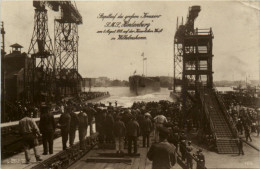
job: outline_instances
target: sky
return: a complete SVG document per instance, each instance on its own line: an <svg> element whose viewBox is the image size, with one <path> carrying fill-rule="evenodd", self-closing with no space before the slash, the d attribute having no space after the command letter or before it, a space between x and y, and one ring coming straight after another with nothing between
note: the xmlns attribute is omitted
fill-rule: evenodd
<svg viewBox="0 0 260 169"><path fill-rule="evenodd" d="M83 1L76 1L76 5L83 18L83 24L78 26L79 34L79 73L84 77L95 77L106 76L112 79L116 79L127 80L130 75L136 70L137 74L142 74L143 70L142 53L147 57L147 76L173 76L173 41L176 28L177 17L183 16L185 22L189 7L193 5L201 5L201 11L195 22L195 27L202 28L212 28L214 36L213 43L213 52L214 56L213 61L214 80L245 80L247 78L251 80L259 80L260 40L260 3L232 1L151 1ZM32 1L9 1L5 0L1 2L1 21L4 21L6 36L6 50L9 54L11 44L18 43L24 47L22 51L28 52L29 44L32 36L33 26L34 9L32 5ZM100 13L109 14L115 14L132 15L134 12L137 16L146 13L162 16L157 19L147 19L151 24L151 28L163 28L162 33L147 34L147 40L111 40L112 35L98 34L97 31L105 29L103 25L107 22L98 18ZM59 17L59 13L48 10L48 18L49 30L52 41L54 38L54 19Z"/></svg>

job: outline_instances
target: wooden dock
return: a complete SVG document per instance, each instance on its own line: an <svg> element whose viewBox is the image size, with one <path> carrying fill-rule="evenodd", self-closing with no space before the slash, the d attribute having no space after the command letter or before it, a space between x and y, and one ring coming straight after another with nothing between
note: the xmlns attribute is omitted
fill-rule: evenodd
<svg viewBox="0 0 260 169"><path fill-rule="evenodd" d="M149 148L144 148L140 147L142 148L138 148L138 153L140 153L140 157L124 157L123 156L121 161L118 160L118 158L115 158L115 163L107 162L87 162L87 159L95 157L99 157L99 153L115 153L115 150L99 149L96 148L91 151L87 154L81 159L68 168L71 169L80 169L84 168L99 169L151 169L152 167L152 162L147 159L146 157L148 149ZM126 160L123 159L128 159L130 158L131 159L131 163ZM125 151L126 152L127 152L126 148Z"/></svg>
<svg viewBox="0 0 260 169"><path fill-rule="evenodd" d="M75 163L68 168L69 169L81 169L85 168L96 169L152 169L152 161L150 161L147 157L147 153L149 149L150 148L143 148L142 145L142 137L139 137L138 143L139 147L138 148L138 152L140 156L133 157L129 156L126 154L121 159L117 157L113 157L113 156L105 158L102 154L108 154L117 152L113 149L109 148L110 149L106 149L98 148L97 146ZM181 169L180 165L176 163L171 169ZM97 161L91 160L93 159L102 159L98 161ZM124 152L127 153L127 149L124 149ZM131 162L129 162L129 159L131 159Z"/></svg>

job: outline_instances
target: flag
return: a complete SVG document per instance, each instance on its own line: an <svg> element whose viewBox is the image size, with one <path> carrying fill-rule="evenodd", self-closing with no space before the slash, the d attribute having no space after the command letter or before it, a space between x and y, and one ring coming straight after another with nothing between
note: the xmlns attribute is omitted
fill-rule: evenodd
<svg viewBox="0 0 260 169"><path fill-rule="evenodd" d="M144 52L140 55L144 57Z"/></svg>
<svg viewBox="0 0 260 169"><path fill-rule="evenodd" d="M143 60L147 60L147 58L143 58Z"/></svg>

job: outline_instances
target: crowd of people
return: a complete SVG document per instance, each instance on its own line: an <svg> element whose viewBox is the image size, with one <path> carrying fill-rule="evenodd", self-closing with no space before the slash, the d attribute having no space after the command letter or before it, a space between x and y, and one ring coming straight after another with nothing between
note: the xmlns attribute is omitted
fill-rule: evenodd
<svg viewBox="0 0 260 169"><path fill-rule="evenodd" d="M255 97L253 94L247 93L231 92L227 92L229 93L221 94L222 98L227 105L236 104L242 105L246 107L250 107L256 109L254 108L259 108L259 104L258 104L260 100L260 98L259 97Z"/></svg>
<svg viewBox="0 0 260 169"><path fill-rule="evenodd" d="M258 137L259 135L260 128L259 121L259 110L256 109L258 108L248 107L243 103L238 102L231 96L229 97L225 96L225 103L228 110L228 112L232 118L232 119L236 126L238 133L238 134L242 135L244 134L247 142L248 140L252 141L250 134L252 133L256 133Z"/></svg>
<svg viewBox="0 0 260 169"><path fill-rule="evenodd" d="M248 108L242 107L237 107L233 105L231 105L229 111L230 114L232 118L235 123L238 133L238 134L243 135L243 133L247 141L249 141L249 139L252 143L251 133L256 133L258 137L259 135L260 128L259 124L258 119L259 118L257 114L259 113L256 110Z"/></svg>
<svg viewBox="0 0 260 169"><path fill-rule="evenodd" d="M41 105L36 105L28 101L27 101L18 100L13 103L6 102L7 105L6 106L8 113L7 122L20 120L28 110L31 114L30 116L31 116L34 118L40 117L40 113L39 108L40 110ZM82 92L79 96L71 98L69 98L69 100L73 100L73 101L77 100L86 101L101 97L105 96L109 96L109 92ZM53 110L51 110L54 114L58 114L59 112L60 107L64 107L65 105L65 103L68 98L64 97L54 103L52 103L51 108Z"/></svg>
<svg viewBox="0 0 260 169"><path fill-rule="evenodd" d="M166 101L154 102L140 102L134 103L132 107L128 108L118 107L116 101L114 107L110 102L108 107L103 104L97 104L85 103L80 97L66 101L60 108L61 115L57 123L55 123L53 112L47 105L41 107L39 111L41 112L39 128L30 116L31 114L27 113L25 117L21 119L19 123L20 127L20 131L23 136L25 145L25 157L28 164L30 161L30 157L28 152L30 147L34 148L35 156L37 161L41 160L36 148L37 146L36 138L42 135L43 149L43 155L52 154L53 152L53 136L56 128L61 129L62 144L63 150L69 149L67 144L69 141L69 146L73 146L74 143L76 130L78 130L79 134L80 149L84 150L86 141L86 137L88 126L90 126L90 135L94 133L92 125L95 121L96 127L96 131L99 133L98 140L100 144L108 143L111 144L115 144L116 149L115 153L119 154L126 153L130 155L134 155L138 154L138 149L141 145L138 145L138 138L142 136L142 147L150 147L147 156L152 161L154 166L161 165L171 166L175 164L178 151L180 152L181 159L192 169L194 159L197 163L197 168L205 168L205 158L200 148L194 155L192 152L193 148L190 140L188 140L184 130L180 128L178 122L180 104ZM126 147L127 152L123 151ZM151 134L153 137L151 140ZM154 143L158 144L150 144Z"/></svg>

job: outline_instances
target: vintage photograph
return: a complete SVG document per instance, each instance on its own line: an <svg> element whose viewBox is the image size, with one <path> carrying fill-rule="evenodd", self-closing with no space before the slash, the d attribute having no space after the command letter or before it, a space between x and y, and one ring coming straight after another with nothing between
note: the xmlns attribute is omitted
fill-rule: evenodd
<svg viewBox="0 0 260 169"><path fill-rule="evenodd" d="M1 0L0 4L1 54L1 169L196 169L233 169L237 168L252 169L260 168L260 123L260 1L221 0L181 1L168 0L138 1L58 0Z"/></svg>

